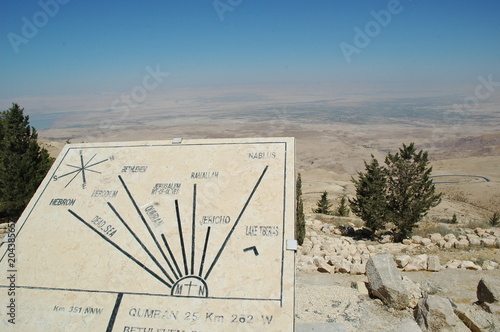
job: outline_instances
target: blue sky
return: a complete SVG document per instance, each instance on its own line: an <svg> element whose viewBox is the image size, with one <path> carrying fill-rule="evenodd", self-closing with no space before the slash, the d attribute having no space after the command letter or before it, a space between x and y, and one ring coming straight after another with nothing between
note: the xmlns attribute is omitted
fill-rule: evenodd
<svg viewBox="0 0 500 332"><path fill-rule="evenodd" d="M424 0L378 1L333 0L297 1L274 0L160 1L124 0L120 1L74 0L3 0L0 5L0 98L14 100L18 97L52 95L99 93L105 91L122 91L135 85L147 72L146 67L158 67L169 74L168 85L182 87L245 84L269 84L329 82L369 82L373 84L406 83L449 85L464 83L474 87L478 76L492 74L495 82L500 81L500 2L496 0L473 1L455 0L430 1ZM369 44L357 47L359 53L352 53L349 63L340 46L344 43L355 47L355 26L365 33L367 28L373 28ZM390 8L397 8L386 25L377 23L371 12L390 12ZM26 23L38 25L35 32L24 27Z"/></svg>

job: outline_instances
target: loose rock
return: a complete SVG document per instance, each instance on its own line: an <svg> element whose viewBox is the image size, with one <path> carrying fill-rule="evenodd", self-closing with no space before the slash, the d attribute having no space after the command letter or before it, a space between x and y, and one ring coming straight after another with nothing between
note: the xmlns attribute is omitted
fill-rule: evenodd
<svg viewBox="0 0 500 332"><path fill-rule="evenodd" d="M480 302L494 303L500 301L500 281L496 279L489 277L483 277L479 282L477 288L477 297Z"/></svg>
<svg viewBox="0 0 500 332"><path fill-rule="evenodd" d="M406 290L402 281L401 274L397 268L392 255L390 254L379 254L371 257L367 263L366 268L366 273L372 295L382 300L386 304L396 309L403 309L408 307L409 299Z"/></svg>
<svg viewBox="0 0 500 332"><path fill-rule="evenodd" d="M436 331L447 332L470 332L470 331L454 312L450 301L435 295L430 295L425 298L423 298L419 301L416 314L416 320L423 332L432 332Z"/></svg>
<svg viewBox="0 0 500 332"><path fill-rule="evenodd" d="M428 257L427 268L428 271L434 272L438 272L441 268L440 264L439 257L435 255L432 255Z"/></svg>

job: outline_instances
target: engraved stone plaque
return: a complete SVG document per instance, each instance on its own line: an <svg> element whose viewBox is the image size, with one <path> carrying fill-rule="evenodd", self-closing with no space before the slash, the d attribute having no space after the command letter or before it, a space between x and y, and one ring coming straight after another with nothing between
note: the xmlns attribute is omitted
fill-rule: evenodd
<svg viewBox="0 0 500 332"><path fill-rule="evenodd" d="M64 148L23 214L0 249L1 331L120 331L124 332L213 331L294 331L294 250L287 250L287 240L294 238L294 138L254 139L195 140L69 144Z"/></svg>

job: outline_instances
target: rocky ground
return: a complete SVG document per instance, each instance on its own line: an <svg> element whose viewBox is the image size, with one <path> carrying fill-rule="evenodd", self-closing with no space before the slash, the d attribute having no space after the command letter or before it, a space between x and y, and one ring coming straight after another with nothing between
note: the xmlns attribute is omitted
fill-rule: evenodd
<svg viewBox="0 0 500 332"><path fill-rule="evenodd" d="M491 331L500 331L500 310L498 301L500 296L500 229L475 229L459 228L452 234L430 234L426 236L416 236L400 244L390 243L387 238L379 242L356 239L331 222L324 222L325 216L308 215L306 239L297 254L296 315L297 331ZM399 288L404 300L375 289L380 279L382 283L391 281L398 285L387 286L391 291ZM490 303L485 299L481 284L484 280L488 281L496 297ZM385 267L374 268L374 261L386 256ZM388 274L373 272L387 267ZM349 230L355 235L356 227Z"/></svg>

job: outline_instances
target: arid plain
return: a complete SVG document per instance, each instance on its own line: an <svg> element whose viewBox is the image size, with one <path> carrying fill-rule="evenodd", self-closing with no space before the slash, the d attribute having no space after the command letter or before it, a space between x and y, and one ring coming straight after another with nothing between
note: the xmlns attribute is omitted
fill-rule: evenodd
<svg viewBox="0 0 500 332"><path fill-rule="evenodd" d="M188 89L153 93L140 103L113 103L115 95L99 99L87 97L57 108L48 115L54 121L39 130L39 137L55 157L65 143L147 140L169 140L175 137L191 138L264 137L292 136L296 138L296 171L302 174L306 213L310 212L321 193L326 190L335 206L344 194L350 196L355 194L351 179L364 169L363 161L368 161L373 154L381 163L388 152L396 152L403 143L415 142L417 148L428 151L433 169L433 175L452 175L453 177L436 178L436 182L458 182L437 184L437 188L445 194L443 202L429 213L426 220L450 219L455 213L460 224L485 221L500 208L500 95L492 93L489 99L470 103L474 99L473 88L470 96L449 91L430 89L419 93L409 92L397 87L393 89L357 89L355 94L349 86L315 85L305 89L301 87L246 87ZM44 120L44 111L38 109L30 118ZM465 177L463 175L484 177L489 179ZM108 105L120 105L114 109Z"/></svg>

